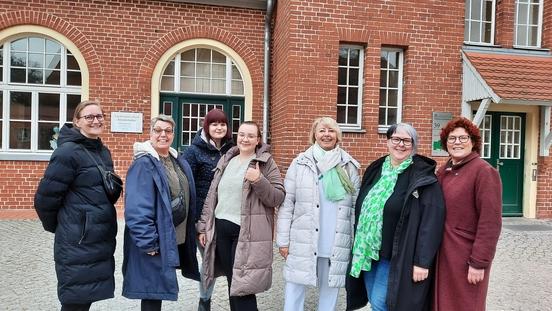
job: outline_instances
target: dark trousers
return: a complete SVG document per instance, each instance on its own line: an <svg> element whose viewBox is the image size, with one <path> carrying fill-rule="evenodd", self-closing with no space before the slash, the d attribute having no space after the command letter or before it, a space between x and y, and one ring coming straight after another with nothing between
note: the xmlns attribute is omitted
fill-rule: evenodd
<svg viewBox="0 0 552 311"><path fill-rule="evenodd" d="M86 303L84 304L62 304L61 307L61 311L88 311L90 308L92 303Z"/></svg>
<svg viewBox="0 0 552 311"><path fill-rule="evenodd" d="M230 296L230 288L231 286L234 261L240 228L241 227L229 221L221 219L215 219L216 237L216 252L215 256L216 264L221 267L227 279L229 295L230 307L232 311L258 311L257 307L256 296L253 294L242 296Z"/></svg>
<svg viewBox="0 0 552 311"><path fill-rule="evenodd" d="M141 302L141 311L159 311L161 310L162 300L158 300L142 299Z"/></svg>

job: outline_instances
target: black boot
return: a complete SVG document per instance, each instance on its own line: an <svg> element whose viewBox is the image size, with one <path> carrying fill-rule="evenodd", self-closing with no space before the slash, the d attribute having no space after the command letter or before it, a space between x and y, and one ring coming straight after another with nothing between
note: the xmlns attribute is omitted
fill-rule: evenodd
<svg viewBox="0 0 552 311"><path fill-rule="evenodd" d="M200 298L198 306L198 311L210 311L211 301L211 299L204 299Z"/></svg>

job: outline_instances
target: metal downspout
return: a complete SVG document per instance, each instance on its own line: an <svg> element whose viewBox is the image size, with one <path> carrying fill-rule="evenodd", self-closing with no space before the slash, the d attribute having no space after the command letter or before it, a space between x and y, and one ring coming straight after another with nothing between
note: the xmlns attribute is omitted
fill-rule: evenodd
<svg viewBox="0 0 552 311"><path fill-rule="evenodd" d="M274 5L275 0L267 0L267 9L265 18L264 37L264 68L263 91L263 122L262 139L265 144L268 140L269 118L269 111L270 71L270 57L271 53L270 49L271 33L271 28L272 12Z"/></svg>

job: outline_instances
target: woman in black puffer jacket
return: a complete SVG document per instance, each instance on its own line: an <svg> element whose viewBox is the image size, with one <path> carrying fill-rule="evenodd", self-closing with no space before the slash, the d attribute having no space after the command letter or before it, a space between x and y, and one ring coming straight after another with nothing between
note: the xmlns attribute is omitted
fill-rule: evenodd
<svg viewBox="0 0 552 311"><path fill-rule="evenodd" d="M192 170L195 182L197 199L195 209L196 223L201 215L204 202L214 175L214 170L219 160L234 144L232 138L232 134L228 126L227 118L224 112L218 109L212 109L206 114L203 124L203 128L198 131L191 144L184 152L184 157L189 164ZM205 290L200 282L200 298L198 310L210 310L210 300L214 285ZM203 250L199 245L201 254L203 255Z"/></svg>
<svg viewBox="0 0 552 311"><path fill-rule="evenodd" d="M55 234L54 253L55 266L58 282L58 297L62 305L61 310L89 310L92 302L114 297L114 254L116 243L117 223L114 202L110 201L104 189L101 174L94 161L108 170L114 171L110 152L102 143L99 137L104 127L104 114L98 102L90 101L83 101L76 108L73 119L73 125L66 124L62 127L58 140L58 147L53 153L48 166L35 194L34 206L45 230Z"/></svg>

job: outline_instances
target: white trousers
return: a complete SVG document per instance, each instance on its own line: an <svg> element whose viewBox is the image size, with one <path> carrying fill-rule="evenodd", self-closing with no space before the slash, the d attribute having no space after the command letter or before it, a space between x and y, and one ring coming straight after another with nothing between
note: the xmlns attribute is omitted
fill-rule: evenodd
<svg viewBox="0 0 552 311"><path fill-rule="evenodd" d="M339 288L332 288L328 286L329 264L329 258L318 257L317 262L318 285L319 291L318 311L334 311L336 308L339 290ZM305 298L306 286L304 285L290 282L286 282L285 287L285 298L284 311L303 311Z"/></svg>

